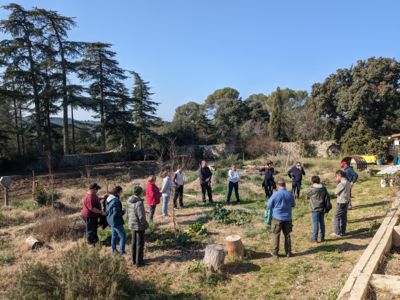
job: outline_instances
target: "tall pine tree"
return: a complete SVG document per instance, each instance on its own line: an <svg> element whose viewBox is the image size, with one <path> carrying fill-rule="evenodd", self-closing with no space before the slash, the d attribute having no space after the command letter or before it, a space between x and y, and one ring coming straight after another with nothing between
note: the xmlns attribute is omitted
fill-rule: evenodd
<svg viewBox="0 0 400 300"><path fill-rule="evenodd" d="M150 137L154 135L152 128L156 127L159 123L161 119L156 116L157 107L159 103L152 101L151 96L154 94L150 92L149 82L143 81L139 74L135 72L131 72L134 78L134 83L133 96L134 100L133 117L134 124L138 131L139 135L138 139L139 143L139 149L142 150L143 148L143 137L148 136Z"/></svg>
<svg viewBox="0 0 400 300"><path fill-rule="evenodd" d="M115 57L116 53L110 49L112 44L98 42L96 43L90 43L86 44L83 58L79 74L80 78L90 82L89 89L89 93L92 99L92 108L95 112L100 120L101 140L102 148L105 152L106 148L107 113L112 107L113 103L121 94L121 81L127 78L124 74L124 70L120 67Z"/></svg>

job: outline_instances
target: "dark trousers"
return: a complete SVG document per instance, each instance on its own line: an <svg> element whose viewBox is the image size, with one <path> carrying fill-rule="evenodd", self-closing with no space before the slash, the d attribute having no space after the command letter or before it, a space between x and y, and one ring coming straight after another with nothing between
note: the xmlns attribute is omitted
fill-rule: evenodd
<svg viewBox="0 0 400 300"><path fill-rule="evenodd" d="M347 220L347 216L348 204L346 203L338 203L335 210L334 215L334 230L336 234L341 235L345 235L346 231Z"/></svg>
<svg viewBox="0 0 400 300"><path fill-rule="evenodd" d="M280 238L280 234L282 230L285 240L284 246L286 255L291 254L291 239L290 234L292 231L292 222L291 220L287 221L281 221L273 218L272 221L271 226L274 237L273 242L273 255L278 256L279 250Z"/></svg>
<svg viewBox="0 0 400 300"><path fill-rule="evenodd" d="M145 238L145 231L136 231L132 230L132 242L131 246L132 258L133 264L135 264L138 266L143 265L144 250Z"/></svg>
<svg viewBox="0 0 400 300"><path fill-rule="evenodd" d="M94 245L95 244L99 241L98 234L97 236L98 222L98 217L84 217L82 216L86 226L86 236L88 244Z"/></svg>
<svg viewBox="0 0 400 300"><path fill-rule="evenodd" d="M154 216L156 208L156 205L151 205L150 208L149 215L150 221L153 221Z"/></svg>
<svg viewBox="0 0 400 300"><path fill-rule="evenodd" d="M206 202L206 193L207 191L209 201L210 203L213 202L212 197L212 192L211 185L208 183L201 183L202 200L204 202Z"/></svg>
<svg viewBox="0 0 400 300"><path fill-rule="evenodd" d="M267 198L271 197L271 196L273 193L274 186L273 183L267 183L264 187L265 193Z"/></svg>
<svg viewBox="0 0 400 300"><path fill-rule="evenodd" d="M174 205L174 208L177 208L177 201L179 197L179 204L182 209L183 205L183 185L181 186L175 188L175 189L173 201Z"/></svg>
<svg viewBox="0 0 400 300"><path fill-rule="evenodd" d="M297 181L293 181L292 184L292 194L298 198L299 198L300 194L301 184L301 182Z"/></svg>
<svg viewBox="0 0 400 300"><path fill-rule="evenodd" d="M312 239L315 241L317 241L318 237L318 230L320 230L320 236L321 240L324 240L325 236L325 228L324 217L325 213L323 212L313 211L312 214L312 218L313 232Z"/></svg>
<svg viewBox="0 0 400 300"><path fill-rule="evenodd" d="M231 197L233 189L234 189L235 193L237 203L238 202L240 202L239 194L238 189L238 182L236 182L234 183L229 181L228 186L228 193L226 202L229 204L230 202Z"/></svg>

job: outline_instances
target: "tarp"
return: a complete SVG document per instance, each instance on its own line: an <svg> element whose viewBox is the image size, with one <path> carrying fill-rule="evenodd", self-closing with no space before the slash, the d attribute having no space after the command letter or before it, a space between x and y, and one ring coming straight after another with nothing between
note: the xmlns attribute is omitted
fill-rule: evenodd
<svg viewBox="0 0 400 300"><path fill-rule="evenodd" d="M393 174L394 174L400 171L400 165L393 165L391 166L390 166L382 170L377 173L378 175Z"/></svg>

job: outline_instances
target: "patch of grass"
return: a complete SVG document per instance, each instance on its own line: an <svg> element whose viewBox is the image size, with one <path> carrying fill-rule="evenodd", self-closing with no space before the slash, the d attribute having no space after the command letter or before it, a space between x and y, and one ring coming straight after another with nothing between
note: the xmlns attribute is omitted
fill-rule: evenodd
<svg viewBox="0 0 400 300"><path fill-rule="evenodd" d="M15 259L14 255L10 252L4 252L6 253L0 254L0 265L8 265L14 263Z"/></svg>
<svg viewBox="0 0 400 300"><path fill-rule="evenodd" d="M9 242L9 241L6 240L2 238L0 238L0 250L2 250L9 249L11 246Z"/></svg>
<svg viewBox="0 0 400 300"><path fill-rule="evenodd" d="M11 198L10 203L12 207L21 208L21 209L31 211L37 208L37 204L34 202L30 200L12 199Z"/></svg>
<svg viewBox="0 0 400 300"><path fill-rule="evenodd" d="M252 214L244 210L240 209L230 210L226 209L223 203L217 203L214 207L212 211L208 213L208 217L216 221L221 224L228 224L243 225L252 221Z"/></svg>

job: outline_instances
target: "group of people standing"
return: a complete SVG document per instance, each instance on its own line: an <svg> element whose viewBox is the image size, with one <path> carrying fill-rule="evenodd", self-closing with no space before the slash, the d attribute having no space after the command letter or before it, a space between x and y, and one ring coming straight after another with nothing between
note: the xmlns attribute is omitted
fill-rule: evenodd
<svg viewBox="0 0 400 300"><path fill-rule="evenodd" d="M111 247L113 253L125 254L126 233L125 233L123 216L127 213L128 227L132 232L132 239L131 250L133 263L139 267L143 265L143 261L145 238L145 231L149 225L146 218L143 195L143 188L135 184L132 189L132 195L127 199L125 211L121 203L122 187L116 186L108 193L102 197L98 197L98 191L102 188L96 183L92 183L83 198L83 206L81 215L86 225L86 236L88 244L95 245L99 241L97 233L100 219L107 225L111 226ZM271 223L274 236L273 256L278 256L279 250L280 233L283 232L286 257L292 255L291 247L292 217L292 210L296 203L295 199L299 199L303 176L305 176L305 172L301 162L297 162L287 173L288 177L292 180L292 192L286 191L286 181L280 178L276 183L274 178L275 172L272 161L268 161L264 167L258 169L265 174L262 184L267 198L266 210L270 210L272 217ZM145 197L149 210L149 218L152 223L156 208L162 198L162 217L168 217L168 204L173 192L173 201L174 209L184 208L183 195L185 178L182 166L178 166L175 172L164 171L161 189L157 187L155 176L149 176L147 180ZM336 187L337 203L334 216L334 237L339 237L346 234L347 217L347 210L351 208L351 190L358 177L348 161L342 164L343 169L336 172ZM323 242L325 238L325 228L324 217L332 207L329 194L326 188L321 182L320 177L315 175L311 179L312 185L306 190L305 195L309 198L312 215L313 232L311 242ZM202 196L202 202L206 205L206 196L208 196L208 202L213 204L212 189L212 173L206 162L202 161L198 172ZM228 171L228 190L226 204L229 205L233 191L235 192L236 201L240 204L239 189L239 173L233 164ZM116 244L117 236L119 240L119 252ZM320 237L318 241L318 232ZM103 208L101 204L103 200Z"/></svg>
<svg viewBox="0 0 400 300"><path fill-rule="evenodd" d="M304 170L300 162L297 162L294 167L289 170L288 175L292 180L292 193L286 190L286 182L282 179L278 180L277 185L277 192L273 193L269 198L266 205L266 210L270 210L272 216L271 225L272 232L274 236L273 241L273 255L278 258L279 252L279 244L281 231L283 233L285 241L284 243L285 253L288 258L292 255L291 240L291 234L293 226L292 221L292 211L296 203L295 198L299 198L302 178L305 174ZM353 184L357 181L358 176L351 166L349 162L342 162L341 167L344 169L336 171L335 178L337 185L334 192L337 198L337 203L334 214L334 232L330 235L335 238L343 237L346 233L347 219L347 214L348 210L351 206L351 191ZM330 196L326 187L322 184L319 176L316 175L311 178L312 185L306 190L305 194L309 199L310 208L312 215L312 224L313 228L312 232L311 243L325 242L325 216L332 208ZM270 161L265 168L265 178L264 185L268 182L271 186L266 189L266 195L270 195L270 190L275 183L273 176L271 176L272 163Z"/></svg>

